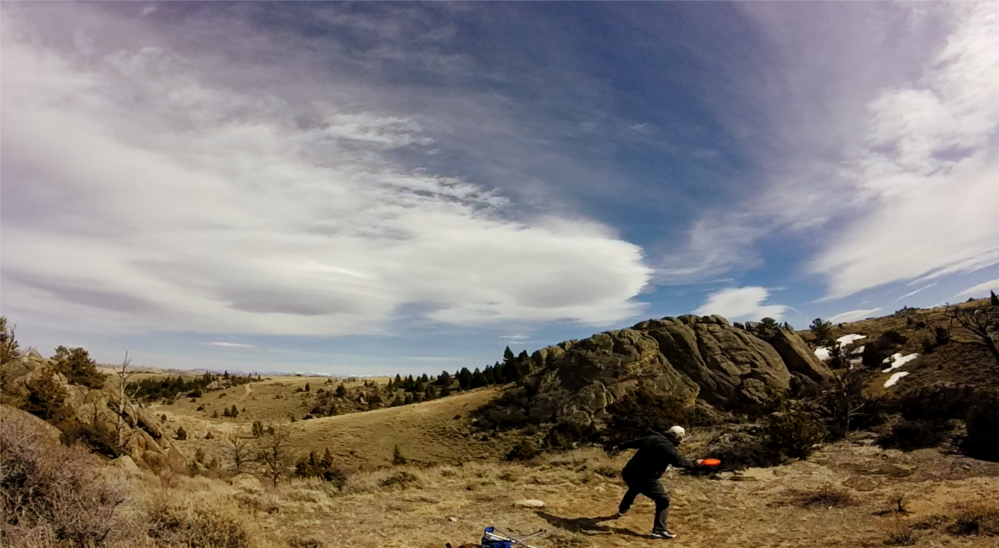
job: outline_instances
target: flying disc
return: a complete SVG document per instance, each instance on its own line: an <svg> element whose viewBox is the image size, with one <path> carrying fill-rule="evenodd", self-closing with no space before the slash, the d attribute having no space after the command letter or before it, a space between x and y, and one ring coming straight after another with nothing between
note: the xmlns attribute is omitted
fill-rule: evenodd
<svg viewBox="0 0 999 548"><path fill-rule="evenodd" d="M721 464L721 462L719 459L709 458L707 459L703 459L701 464L705 466L717 466Z"/></svg>

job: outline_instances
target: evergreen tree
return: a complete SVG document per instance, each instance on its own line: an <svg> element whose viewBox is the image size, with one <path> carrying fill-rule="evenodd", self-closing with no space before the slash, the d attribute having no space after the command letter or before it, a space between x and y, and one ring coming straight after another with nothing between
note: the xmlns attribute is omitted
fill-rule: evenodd
<svg viewBox="0 0 999 548"><path fill-rule="evenodd" d="M424 385L428 383L429 381L427 374L423 374L420 380Z"/></svg>
<svg viewBox="0 0 999 548"><path fill-rule="evenodd" d="M426 401L435 400L437 396L436 388L432 385L428 385L425 390L424 395Z"/></svg>
<svg viewBox="0 0 999 548"><path fill-rule="evenodd" d="M235 404L233 404L230 411L230 416L233 418L237 418L239 413L239 412L236 407Z"/></svg>
<svg viewBox="0 0 999 548"><path fill-rule="evenodd" d="M310 385L311 384L307 383L304 388L305 393L306 392L310 392Z"/></svg>
<svg viewBox="0 0 999 548"><path fill-rule="evenodd" d="M990 291L990 302L991 306L995 307L999 307L999 296L998 298L994 291Z"/></svg>
<svg viewBox="0 0 999 548"><path fill-rule="evenodd" d="M347 393L347 391L343 383L341 382L338 386L336 390L336 396L341 397L341 398L346 397Z"/></svg>
<svg viewBox="0 0 999 548"><path fill-rule="evenodd" d="M484 373L477 368L476 367L474 371L471 375L470 382L470 388L478 388L486 386L488 383Z"/></svg>
<svg viewBox="0 0 999 548"><path fill-rule="evenodd" d="M511 362L515 360L515 356L509 346L507 346L504 351L503 358L505 363Z"/></svg>
<svg viewBox="0 0 999 548"><path fill-rule="evenodd" d="M472 388L472 373L466 368L468 367L463 367L458 374L458 380L461 390L467 390Z"/></svg>
<svg viewBox="0 0 999 548"><path fill-rule="evenodd" d="M832 322L824 321L820 318L815 318L809 327L815 338L816 346L823 346L832 344Z"/></svg>
<svg viewBox="0 0 999 548"><path fill-rule="evenodd" d="M437 379L436 385L445 386L450 386L452 381L451 376L447 371L443 371Z"/></svg>
<svg viewBox="0 0 999 548"><path fill-rule="evenodd" d="M413 403L415 402L415 398L414 398L412 393L408 392L406 392L404 401L404 405L408 405Z"/></svg>
<svg viewBox="0 0 999 548"><path fill-rule="evenodd" d="M324 468L329 468L334 464L334 459L332 454L329 448L326 448L322 459L320 464Z"/></svg>
<svg viewBox="0 0 999 548"><path fill-rule="evenodd" d="M58 346L52 359L56 373L62 373L70 384L76 384L95 389L102 389L106 378L97 368L96 362L90 358L88 351L82 348L68 349L64 346ZM178 377L182 386L184 380Z"/></svg>
<svg viewBox="0 0 999 548"><path fill-rule="evenodd" d="M439 395L441 398L447 397L451 395L451 389L449 385L446 385L442 387L442 388Z"/></svg>

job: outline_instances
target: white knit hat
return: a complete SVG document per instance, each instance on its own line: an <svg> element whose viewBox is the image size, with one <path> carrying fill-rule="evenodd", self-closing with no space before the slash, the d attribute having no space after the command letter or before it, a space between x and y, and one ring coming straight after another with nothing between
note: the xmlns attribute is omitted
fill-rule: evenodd
<svg viewBox="0 0 999 548"><path fill-rule="evenodd" d="M680 426L672 426L668 431L669 434L671 434L681 440L681 441L685 439L686 433L684 428Z"/></svg>

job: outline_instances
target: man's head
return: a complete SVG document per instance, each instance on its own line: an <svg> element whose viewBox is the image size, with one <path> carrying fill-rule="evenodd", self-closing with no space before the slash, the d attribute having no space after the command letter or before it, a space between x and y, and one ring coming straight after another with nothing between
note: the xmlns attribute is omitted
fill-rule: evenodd
<svg viewBox="0 0 999 548"><path fill-rule="evenodd" d="M667 437L677 445L681 443L685 440L686 434L685 429L680 426L673 426L665 433L666 437Z"/></svg>

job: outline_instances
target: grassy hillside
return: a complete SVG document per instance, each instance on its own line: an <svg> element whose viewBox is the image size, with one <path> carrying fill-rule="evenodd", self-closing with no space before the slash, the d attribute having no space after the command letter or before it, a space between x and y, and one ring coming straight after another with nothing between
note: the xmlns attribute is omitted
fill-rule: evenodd
<svg viewBox="0 0 999 548"><path fill-rule="evenodd" d="M291 422L287 418L287 410L301 401L293 391L299 381L294 378L280 378L239 387L219 400L218 407L235 404L239 408L246 407L247 411L235 419L213 419L205 413L195 411L197 404L151 405L149 409L168 418L164 424L168 433L174 435L180 426L189 434L187 440L176 442L188 460L200 449L210 458L215 455L224 460L226 456L224 439L226 435L238 435L250 439L252 420L262 419L265 424L285 428L289 436L288 445L290 451L296 458L305 457L312 451L322 454L327 448L338 457L338 461L349 467L375 468L391 462L394 447L398 445L406 458L425 463L460 463L470 460L502 457L517 440L501 437L487 439L471 435L469 412L494 399L499 390L490 388L471 391L433 401L365 412ZM290 397L275 400L271 394L276 392ZM210 431L213 439L204 439Z"/></svg>

